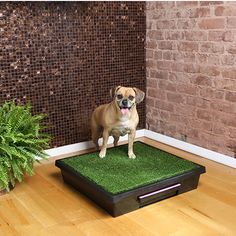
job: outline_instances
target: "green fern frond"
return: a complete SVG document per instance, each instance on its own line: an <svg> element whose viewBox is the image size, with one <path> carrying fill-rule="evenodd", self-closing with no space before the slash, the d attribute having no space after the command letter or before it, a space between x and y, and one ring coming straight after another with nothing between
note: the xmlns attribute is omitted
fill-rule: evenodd
<svg viewBox="0 0 236 236"><path fill-rule="evenodd" d="M44 158L44 160L47 156L43 150L49 146L50 136L42 132L45 127L41 123L45 116L44 114L40 114L33 116L31 113L31 107L30 102L23 106L16 103L16 101L10 101L4 103L0 108L0 187L10 191L10 186L15 186L15 180L23 181L24 174L33 175L33 166L34 162L38 161L37 157Z"/></svg>

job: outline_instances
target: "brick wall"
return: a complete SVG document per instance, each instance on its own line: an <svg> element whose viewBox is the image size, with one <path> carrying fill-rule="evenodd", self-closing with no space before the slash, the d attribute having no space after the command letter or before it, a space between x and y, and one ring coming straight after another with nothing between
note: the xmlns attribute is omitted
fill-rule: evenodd
<svg viewBox="0 0 236 236"><path fill-rule="evenodd" d="M147 66L147 92L146 109L147 113L146 124L148 129L206 148L234 157L236 157L236 6L235 2L176 2L147 2L146 6L147 22L146 56Z"/></svg>

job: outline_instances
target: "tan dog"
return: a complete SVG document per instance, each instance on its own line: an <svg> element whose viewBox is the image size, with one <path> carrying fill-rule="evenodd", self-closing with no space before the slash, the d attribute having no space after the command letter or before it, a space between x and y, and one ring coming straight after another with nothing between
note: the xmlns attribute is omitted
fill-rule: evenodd
<svg viewBox="0 0 236 236"><path fill-rule="evenodd" d="M110 93L113 99L112 103L101 105L95 109L92 115L91 121L92 139L98 150L99 148L98 143L98 139L103 136L103 142L100 153L99 152L99 157L103 158L106 154L107 144L109 136L112 135L114 139L114 146L116 146L119 140L119 137L128 134L128 156L133 159L136 157L133 151L133 143L135 138L136 128L139 121L139 117L136 108L136 104L141 102L144 99L145 93L138 89L134 88L118 86L114 89L110 89Z"/></svg>

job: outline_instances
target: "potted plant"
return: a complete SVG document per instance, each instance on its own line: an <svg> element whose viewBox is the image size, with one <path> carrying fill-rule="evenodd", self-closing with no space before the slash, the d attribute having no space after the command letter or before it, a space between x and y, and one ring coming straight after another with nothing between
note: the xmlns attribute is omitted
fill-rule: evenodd
<svg viewBox="0 0 236 236"><path fill-rule="evenodd" d="M31 106L29 103L25 105L16 104L16 101L6 101L0 108L0 192L9 192L15 185L16 180L22 182L25 174L29 175L33 175L33 166L36 161L39 162L38 158L46 158L45 148L49 147L50 136L42 131L45 127L41 123L45 115L41 114L37 115L32 115L31 110Z"/></svg>

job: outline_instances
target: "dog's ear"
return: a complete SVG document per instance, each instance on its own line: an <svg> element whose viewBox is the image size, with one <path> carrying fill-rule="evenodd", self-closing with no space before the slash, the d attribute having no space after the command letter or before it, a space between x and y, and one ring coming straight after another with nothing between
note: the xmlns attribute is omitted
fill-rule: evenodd
<svg viewBox="0 0 236 236"><path fill-rule="evenodd" d="M136 94L135 99L136 103L138 103L142 102L145 96L145 93L139 89L134 87L135 88L133 88Z"/></svg>
<svg viewBox="0 0 236 236"><path fill-rule="evenodd" d="M121 86L117 86L117 87L110 89L110 95L113 99L115 95L119 88L123 87Z"/></svg>

